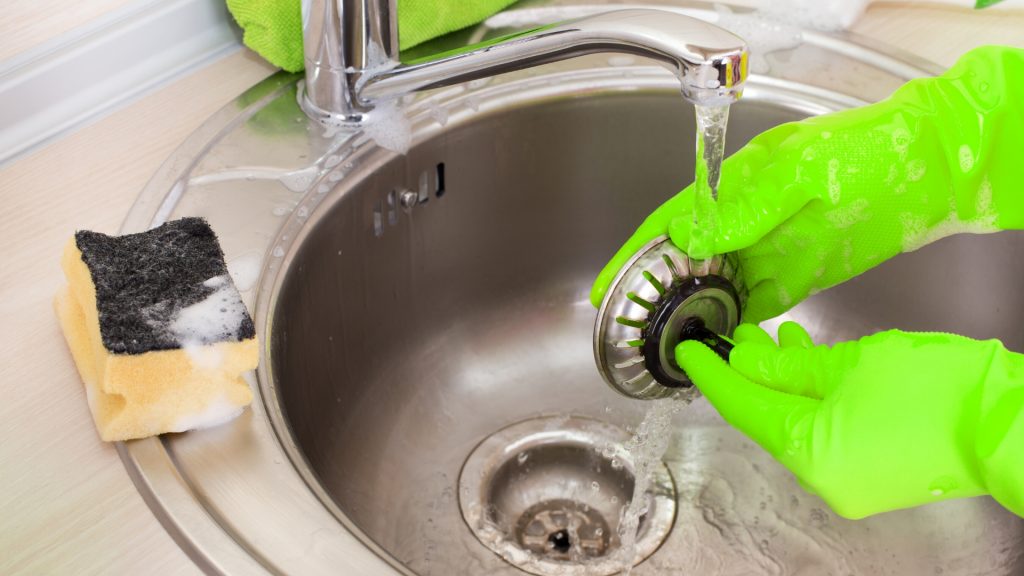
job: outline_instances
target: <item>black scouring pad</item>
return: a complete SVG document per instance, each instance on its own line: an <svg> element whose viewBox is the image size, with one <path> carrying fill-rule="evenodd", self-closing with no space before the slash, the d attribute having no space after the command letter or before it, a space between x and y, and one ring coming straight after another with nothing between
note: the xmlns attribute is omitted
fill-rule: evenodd
<svg viewBox="0 0 1024 576"><path fill-rule="evenodd" d="M175 323L183 310L214 297L217 302L205 302L216 312L238 311L235 317L218 318L219 325L203 331L199 338L203 344L225 341L240 341L255 337L254 325L230 279L222 250L212 229L204 219L191 217L170 222L145 232L116 237L89 231L76 232L75 241L95 285L101 338L105 349L118 354L142 354L150 351L182 348L182 333Z"/></svg>

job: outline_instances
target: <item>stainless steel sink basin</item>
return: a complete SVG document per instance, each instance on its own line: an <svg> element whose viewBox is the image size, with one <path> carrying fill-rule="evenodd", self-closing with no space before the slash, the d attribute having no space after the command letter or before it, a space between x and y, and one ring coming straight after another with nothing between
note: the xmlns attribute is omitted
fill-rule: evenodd
<svg viewBox="0 0 1024 576"><path fill-rule="evenodd" d="M312 219L289 262L272 311L269 356L285 417L308 466L342 512L380 546L421 574L517 573L500 559L477 546L450 493L464 460L476 444L501 427L542 414L571 413L626 426L637 421L642 404L617 397L594 370L590 338L595 313L585 298L595 273L644 216L681 185L692 171L693 123L686 106L671 89L541 100L523 107L483 115L416 146L407 157L394 157ZM758 572L869 573L880 559L913 573L915 563L930 564L924 572L952 565L970 548L972 560L996 571L1001 548L1024 545L1024 523L984 499L938 505L854 523L833 516L818 499L803 492L785 470L743 436L725 425L702 400L678 416L677 440L666 458L682 489L676 527L660 551L636 573L674 573L678 568L713 565ZM1018 321L1019 300L1011 290L997 301L1010 308L996 313L969 285L936 281L952 262L972 263L968 275L998 286L1017 286L1024 278L1024 266L1011 254L1024 247L1024 236L956 238L900 258L862 278L801 305L792 312L823 340L857 337L878 328L940 329L1000 337L1012 348L1024 349ZM413 187L423 169L433 178L443 162L445 192L398 214L378 238L370 224L375 201L392 188ZM772 125L803 116L799 111L754 97L734 106L728 140L733 148ZM1024 559L1009 564L1011 569L1024 570Z"/></svg>
<svg viewBox="0 0 1024 576"><path fill-rule="evenodd" d="M138 486L173 536L210 573L522 574L478 540L460 511L462 467L476 446L504 428L538 417L568 415L623 428L637 424L646 404L621 398L604 386L590 352L594 312L586 297L599 268L648 212L692 179L694 121L672 75L642 61L604 55L418 96L406 102L414 143L405 157L379 148L359 134L337 136L307 123L294 102L294 77L274 77L219 115L163 167L130 216L126 231L187 213L209 217L237 269L260 265L260 281L246 292L265 345L261 368L253 382L260 398L241 419L218 429L124 444L121 452ZM834 516L818 498L803 492L788 472L699 401L680 413L666 461L676 495L675 518L663 543L633 574L1018 574L1024 572L1024 522L986 498L942 503L853 522ZM954 331L977 337L1000 337L1011 349L1024 350L1018 287L1024 282L1024 234L952 238L896 259L849 283L814 297L791 312L822 342L852 338L883 328ZM910 59L895 59L841 40L810 35L784 58L807 61L804 78L757 76L731 115L727 145L733 150L769 126L877 98L924 69ZM847 66L851 75L822 77L813 66Z"/></svg>

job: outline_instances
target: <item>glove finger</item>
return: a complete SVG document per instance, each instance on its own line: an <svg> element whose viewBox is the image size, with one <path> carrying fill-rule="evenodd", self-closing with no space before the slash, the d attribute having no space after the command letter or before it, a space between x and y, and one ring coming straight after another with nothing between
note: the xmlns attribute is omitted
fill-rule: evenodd
<svg viewBox="0 0 1024 576"><path fill-rule="evenodd" d="M751 438L784 464L793 469L793 465L805 452L791 447L791 430L807 430L806 420L812 417L818 404L815 400L799 396L793 396L756 384L731 367L704 344L696 341L683 341L676 349L677 362L725 420ZM760 346L756 344L744 344L737 347L734 351L746 346Z"/></svg>
<svg viewBox="0 0 1024 576"><path fill-rule="evenodd" d="M758 281L752 286L748 286L748 296L743 308L743 317L745 322L758 323L781 315L802 301L807 297L810 288L802 278L787 277L788 270L776 270L777 278L767 278ZM782 277L786 278L786 282L781 281Z"/></svg>
<svg viewBox="0 0 1024 576"><path fill-rule="evenodd" d="M758 344L744 344L733 349L730 355L730 363L733 368L745 377L761 385L783 393L821 400L829 390L829 373L821 369L821 355L828 352L828 348L820 347L807 349L793 346L783 348Z"/></svg>
<svg viewBox="0 0 1024 576"><path fill-rule="evenodd" d="M675 215L684 212L689 214L692 210L692 191L688 189L681 192L669 200L647 217L641 225L616 253L600 272L591 288L590 301L594 307L599 307L611 283L622 268L632 257L639 250L656 238L668 234L669 222Z"/></svg>
<svg viewBox="0 0 1024 576"><path fill-rule="evenodd" d="M807 349L814 346L813 340L804 328L796 322L791 321L787 321L780 325L778 332L779 346L785 348L802 348Z"/></svg>
<svg viewBox="0 0 1024 576"><path fill-rule="evenodd" d="M735 329L733 337L735 344L750 343L756 343L768 345L774 345L774 341L770 335L763 329L756 324L742 323Z"/></svg>

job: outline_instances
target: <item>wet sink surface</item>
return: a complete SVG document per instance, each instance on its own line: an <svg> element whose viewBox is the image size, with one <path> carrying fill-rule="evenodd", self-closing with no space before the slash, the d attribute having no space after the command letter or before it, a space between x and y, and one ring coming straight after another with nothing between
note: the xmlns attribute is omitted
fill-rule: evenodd
<svg viewBox="0 0 1024 576"><path fill-rule="evenodd" d="M478 443L501 427L544 414L574 414L624 426L636 423L645 404L618 397L604 385L593 364L591 337L595 312L586 299L590 283L607 258L651 210L692 178L694 124L687 107L673 92L647 92L549 100L476 119L415 146L406 157L394 157L320 215L289 264L273 313L270 354L283 411L305 459L340 510L385 550L419 574L519 574L475 540L459 512L457 482L463 462ZM1024 523L987 499L943 503L851 523L832 514L819 499L802 491L788 472L750 441L724 424L703 399L680 413L667 461L680 493L677 520L667 543L634 573L876 573L888 567L902 574L958 573L957 566L1008 574L1023 570ZM971 280L951 278L938 290L934 282L955 263L971 262L970 275L992 286L1020 285L1024 266L1012 253L1024 248L1024 235L954 238L901 257L855 281L802 304L791 313L824 342L856 337L879 328L942 329L1002 338L1011 349L1024 349L1024 337L1010 318L1020 318L1022 302L1007 291L1000 315L991 314L990 300L978 301ZM733 107L728 138L732 150L770 126L801 117L801 112L752 98ZM425 202L389 215L387 189L417 180L423 170L432 188ZM438 165L444 164L444 194L437 196ZM381 210L382 228L367 226Z"/></svg>
<svg viewBox="0 0 1024 576"><path fill-rule="evenodd" d="M461 513L460 477L472 452L496 433L527 421L559 422L565 415L621 430L638 423L648 405L617 396L601 381L590 350L595 312L587 300L590 284L604 263L650 211L693 179L694 120L672 74L634 57L596 55L407 98L402 104L410 118L414 145L405 156L376 147L360 135L328 130L307 120L295 103L296 77L280 74L258 85L209 120L163 166L133 209L123 230L134 231L189 214L207 217L219 236L230 266L260 273L242 288L263 345L261 366L251 383L258 399L242 417L220 428L127 443L118 447L129 472L159 519L201 568L212 574L522 574L476 538ZM836 517L755 444L727 426L703 399L678 414L665 464L677 502L664 516L672 531L634 574L1018 574L1024 572L1024 523L987 498L942 503L853 522ZM822 343L853 338L881 329L938 330L1002 339L1010 349L1024 351L1019 288L1024 282L1024 233L948 238L808 300L786 316L801 321ZM875 100L931 68L829 37L808 35L799 47L767 57L793 76L754 76L730 116L729 151L775 124ZM491 500L557 529L556 510L516 499L521 492L561 499L533 481L520 485L514 463ZM597 497L621 497L629 478L605 474ZM531 453L571 455L582 462L600 461L563 444ZM565 17L557 7L522 12L517 19ZM538 469L558 471L566 458L551 456ZM607 502L587 500L610 523ZM714 13L686 7L687 13L714 19ZM508 30L473 31L475 40Z"/></svg>

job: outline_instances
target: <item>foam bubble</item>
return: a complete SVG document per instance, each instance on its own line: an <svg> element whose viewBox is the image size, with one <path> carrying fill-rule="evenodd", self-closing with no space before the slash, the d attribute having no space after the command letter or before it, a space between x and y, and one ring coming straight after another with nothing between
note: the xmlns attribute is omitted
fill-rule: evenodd
<svg viewBox="0 0 1024 576"><path fill-rule="evenodd" d="M855 23L866 7L868 0L776 0L763 6L758 10L767 17L822 31L833 32L845 29Z"/></svg>
<svg viewBox="0 0 1024 576"><path fill-rule="evenodd" d="M954 213L945 219L931 226L927 226L923 220L908 219L909 225L904 225L903 252L912 252L940 239L957 234L969 233L974 234L984 234L998 232L994 216L982 216L969 221L960 220Z"/></svg>
<svg viewBox="0 0 1024 576"><path fill-rule="evenodd" d="M411 144L411 127L408 119L395 101L380 102L367 116L363 128L364 133L379 146L401 154L406 154Z"/></svg>
<svg viewBox="0 0 1024 576"><path fill-rule="evenodd" d="M866 198L859 198L848 205L834 209L823 214L829 222L837 229L845 229L871 218L867 212L870 204Z"/></svg>
<svg viewBox="0 0 1024 576"><path fill-rule="evenodd" d="M201 412L196 414L187 414L179 417L168 430L172 432L177 432L214 427L232 420L243 412L243 407L230 403L224 393L206 405L205 409Z"/></svg>
<svg viewBox="0 0 1024 576"><path fill-rule="evenodd" d="M907 152L911 139L911 135L909 131L903 128L898 128L893 131L891 136L893 149L902 156Z"/></svg>
<svg viewBox="0 0 1024 576"><path fill-rule="evenodd" d="M835 205L839 203L841 195L841 185L838 179L839 161L837 158L831 158L828 163L828 181L827 183L831 202Z"/></svg>
<svg viewBox="0 0 1024 576"><path fill-rule="evenodd" d="M965 173L970 171L973 167L975 161L973 152L970 146L966 144L960 146L958 154L961 171Z"/></svg>
<svg viewBox="0 0 1024 576"><path fill-rule="evenodd" d="M733 13L728 7L716 4L715 8L718 15L717 24L743 38L751 48L749 66L751 72L761 74L769 72L771 67L765 57L768 53L797 47L802 41L802 34L799 29L775 18L767 17L762 12L746 13Z"/></svg>
<svg viewBox="0 0 1024 576"><path fill-rule="evenodd" d="M259 253L251 252L232 259L227 265L229 274L238 290L244 292L250 290L255 284L259 276L262 265L262 259Z"/></svg>
<svg viewBox="0 0 1024 576"><path fill-rule="evenodd" d="M915 159L907 162L906 173L907 181L916 182L922 179L926 171L926 163L920 159Z"/></svg>
<svg viewBox="0 0 1024 576"><path fill-rule="evenodd" d="M209 278L203 285L214 289L206 298L179 310L172 316L168 329L190 355L196 355L195 360L205 365L215 362L219 363L218 358L208 358L200 352L206 345L227 340L237 340L243 322L247 316L247 311L236 288L226 275Z"/></svg>

